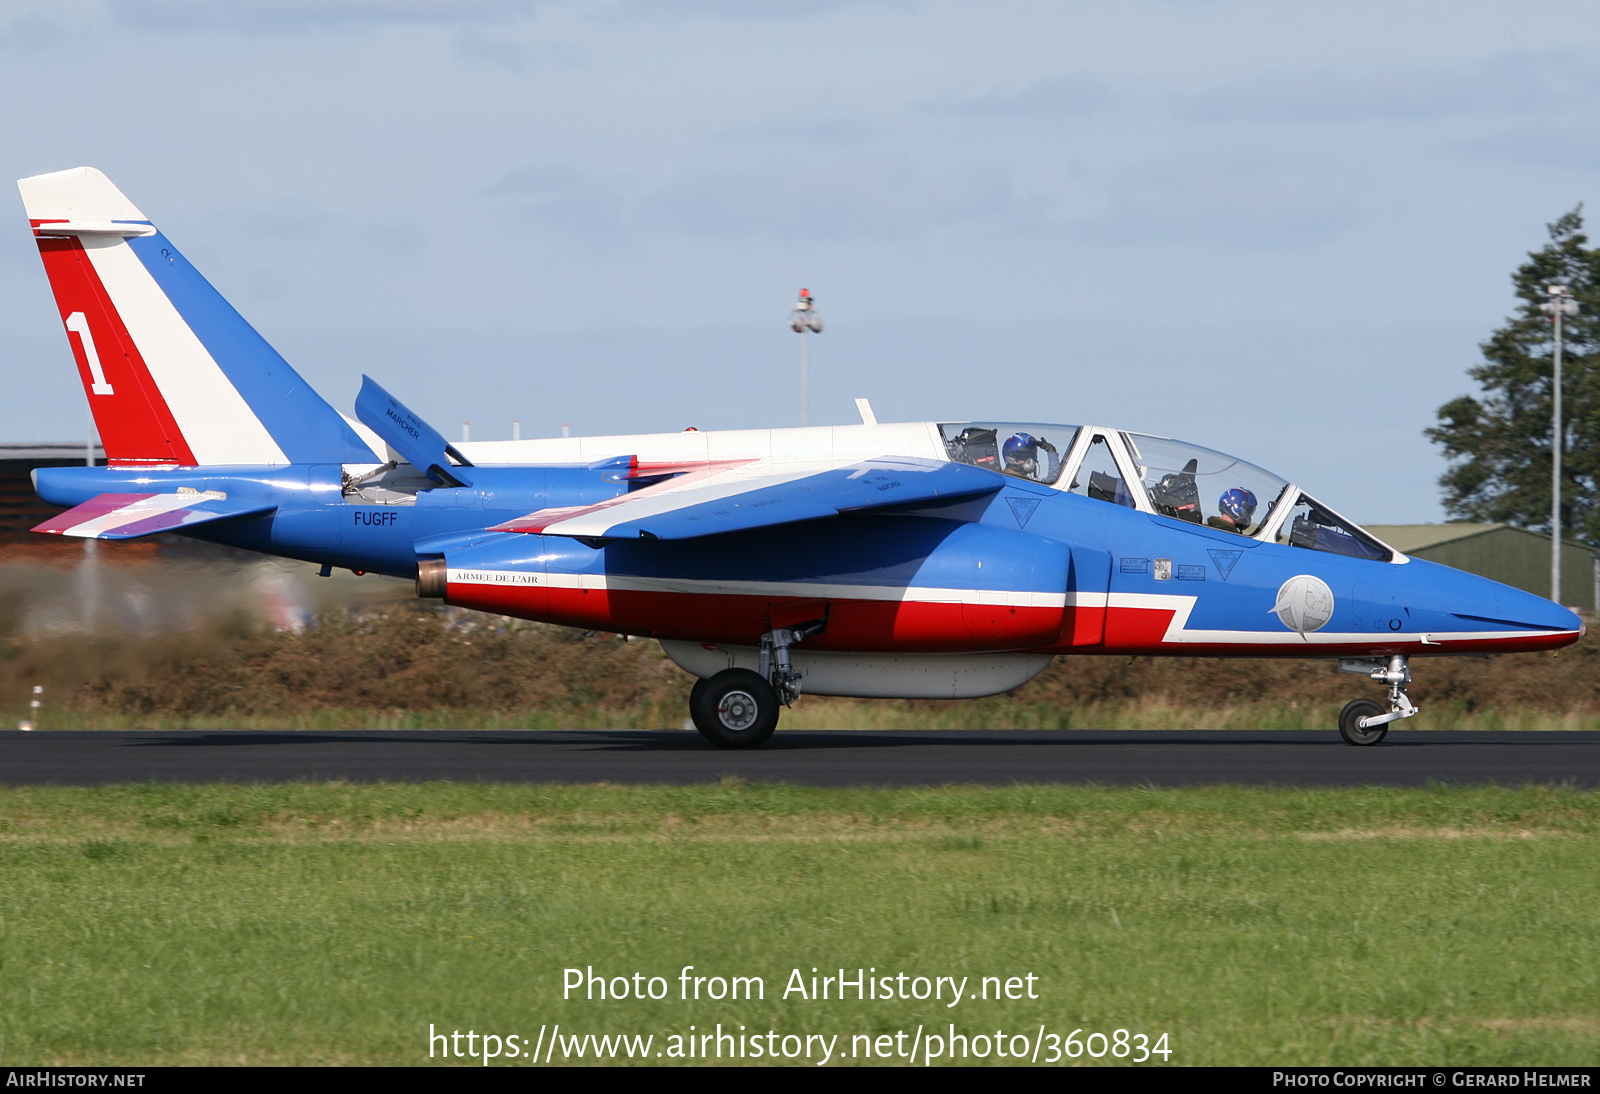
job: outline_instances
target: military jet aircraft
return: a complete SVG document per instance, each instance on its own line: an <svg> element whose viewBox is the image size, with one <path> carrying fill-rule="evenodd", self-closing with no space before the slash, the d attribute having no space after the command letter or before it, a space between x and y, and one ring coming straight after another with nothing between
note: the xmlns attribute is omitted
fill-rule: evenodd
<svg viewBox="0 0 1600 1094"><path fill-rule="evenodd" d="M1297 484L1240 459L1197 445L1115 427L1016 421L878 423L863 400L860 425L453 444L368 377L348 419L323 400L100 171L81 168L20 180L24 203L107 456L108 466L36 469L39 496L69 508L34 531L120 541L167 531L318 564L415 579L417 595L485 612L658 639L669 657L696 678L689 709L698 730L719 748L759 747L801 693L886 698L964 698L1007 692L1035 677L1058 655L1091 654L1328 658L1383 685L1385 702L1359 696L1342 710L1338 728L1350 744L1377 745L1390 724L1418 712L1407 693L1411 656L1554 649L1579 640L1584 626L1573 612L1535 595L1397 552Z"/></svg>

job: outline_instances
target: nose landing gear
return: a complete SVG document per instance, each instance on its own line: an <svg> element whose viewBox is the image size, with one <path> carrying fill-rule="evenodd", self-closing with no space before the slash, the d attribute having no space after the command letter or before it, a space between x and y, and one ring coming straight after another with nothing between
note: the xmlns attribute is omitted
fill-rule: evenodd
<svg viewBox="0 0 1600 1094"><path fill-rule="evenodd" d="M1404 690L1411 680L1408 658L1402 655L1394 655L1386 660L1379 658L1346 658L1339 661L1340 671L1364 674L1388 686L1389 710L1385 713L1382 704L1368 698L1354 699L1344 707L1339 717L1339 729L1342 737L1351 745L1368 746L1379 744L1386 735L1389 723L1415 716L1419 711Z"/></svg>

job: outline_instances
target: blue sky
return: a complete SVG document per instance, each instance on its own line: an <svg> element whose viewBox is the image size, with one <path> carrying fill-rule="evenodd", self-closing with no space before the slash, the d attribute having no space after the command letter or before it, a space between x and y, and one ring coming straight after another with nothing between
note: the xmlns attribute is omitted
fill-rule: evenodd
<svg viewBox="0 0 1600 1094"><path fill-rule="evenodd" d="M1600 157L1600 9L1581 3L1254 3L1225 0L1015 3L471 0L112 0L66 5L3 0L0 12L0 163L11 178L88 163L106 171L328 398L347 411L366 370L453 435L470 418L474 439L557 434L797 424L798 344L783 322L798 287L816 292L829 330L813 343L813 422L854 420L853 396L870 396L881 419L986 418L1100 422L1195 439L1296 478L1352 516L1375 523L1438 519L1438 457L1420 434L1438 405L1466 389L1477 345L1511 308L1508 275L1554 218L1590 196ZM0 440L81 437L85 409L16 198L10 231L0 231L0 359L13 397L0 410Z"/></svg>

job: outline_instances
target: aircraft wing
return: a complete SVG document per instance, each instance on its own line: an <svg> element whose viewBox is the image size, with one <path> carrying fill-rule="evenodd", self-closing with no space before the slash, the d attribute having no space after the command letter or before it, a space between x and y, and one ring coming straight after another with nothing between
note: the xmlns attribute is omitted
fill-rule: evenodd
<svg viewBox="0 0 1600 1094"><path fill-rule="evenodd" d="M491 529L589 538L684 539L828 517L853 511L993 493L1006 481L997 473L968 465L915 457L886 456L842 465L835 462L776 463L760 459L737 466L712 465L589 507L541 510Z"/></svg>
<svg viewBox="0 0 1600 1094"><path fill-rule="evenodd" d="M269 512L277 508L276 504L255 499L229 499L226 494L215 491L190 491L169 493L141 494L101 494L31 529L36 532L109 540L127 540L223 519Z"/></svg>

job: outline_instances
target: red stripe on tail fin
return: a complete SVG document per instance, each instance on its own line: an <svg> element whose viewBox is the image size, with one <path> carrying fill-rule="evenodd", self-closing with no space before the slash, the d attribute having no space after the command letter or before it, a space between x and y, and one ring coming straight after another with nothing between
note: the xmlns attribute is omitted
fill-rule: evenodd
<svg viewBox="0 0 1600 1094"><path fill-rule="evenodd" d="M194 466L197 461L78 238L40 237L37 242L109 464L156 464Z"/></svg>

